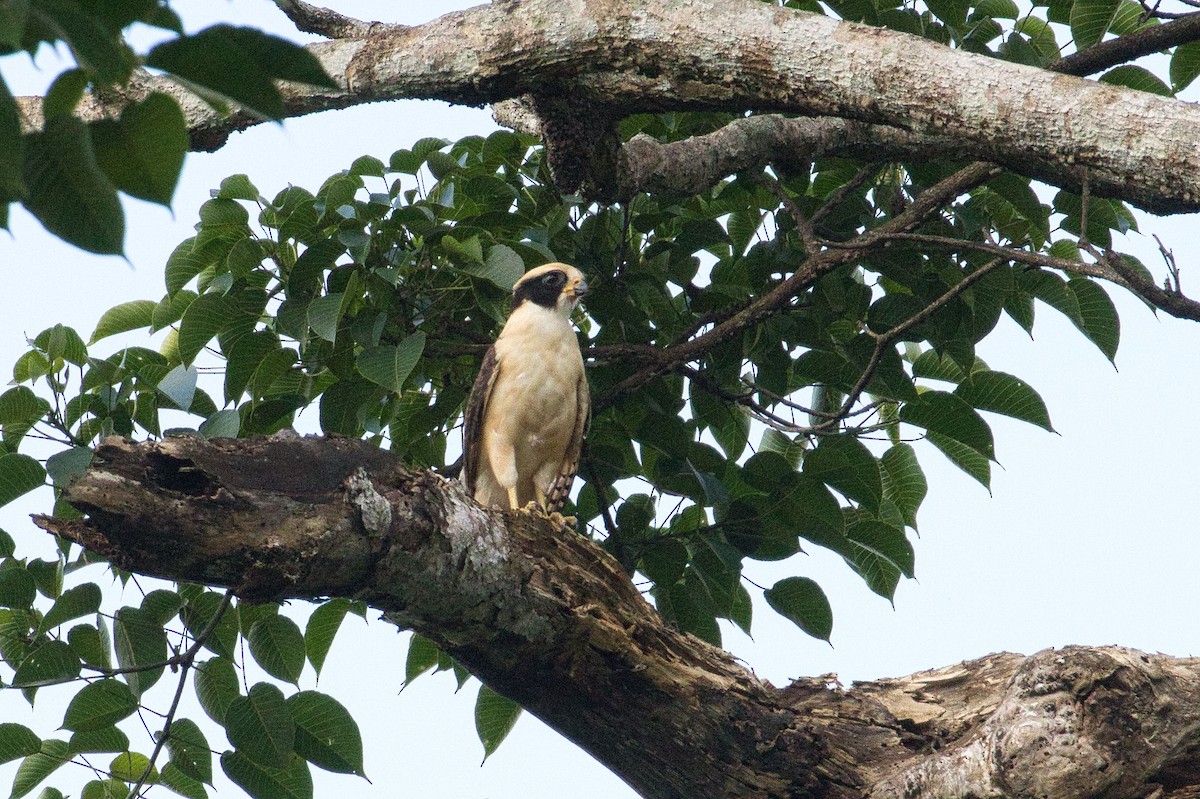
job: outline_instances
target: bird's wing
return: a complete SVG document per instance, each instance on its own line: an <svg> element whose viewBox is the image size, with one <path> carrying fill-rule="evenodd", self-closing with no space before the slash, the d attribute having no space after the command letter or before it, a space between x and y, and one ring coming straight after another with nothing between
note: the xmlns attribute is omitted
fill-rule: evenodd
<svg viewBox="0 0 1200 799"><path fill-rule="evenodd" d="M467 402L464 418L464 462L462 478L469 493L474 495L482 445L482 435L487 406L499 372L495 345L487 350Z"/></svg>
<svg viewBox="0 0 1200 799"><path fill-rule="evenodd" d="M567 498L579 465L583 439L590 420L590 394L585 372L581 364L576 387L576 416L573 431L557 477L547 493L547 512L560 511Z"/></svg>

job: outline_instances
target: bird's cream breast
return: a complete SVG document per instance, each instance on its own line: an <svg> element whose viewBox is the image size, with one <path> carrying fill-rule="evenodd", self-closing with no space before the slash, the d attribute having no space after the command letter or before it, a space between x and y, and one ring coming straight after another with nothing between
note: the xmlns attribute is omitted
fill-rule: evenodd
<svg viewBox="0 0 1200 799"><path fill-rule="evenodd" d="M535 307L522 314L523 306L510 319L496 343L497 367L500 372L491 402L493 419L502 419L524 432L522 444L532 450L556 449L561 452L572 434L577 413L576 394L582 361L575 335L568 322L558 314Z"/></svg>

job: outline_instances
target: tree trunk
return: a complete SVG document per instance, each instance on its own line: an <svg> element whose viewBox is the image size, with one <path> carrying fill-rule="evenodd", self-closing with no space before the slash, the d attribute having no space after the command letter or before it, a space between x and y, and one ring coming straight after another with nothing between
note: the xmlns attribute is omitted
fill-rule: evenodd
<svg viewBox="0 0 1200 799"><path fill-rule="evenodd" d="M250 600L352 595L431 639L474 673L585 749L646 797L1068 797L1195 796L1200 790L1200 663L1116 648L1047 650L1029 657L1001 654L904 678L840 688L832 676L804 679L780 689L758 679L723 651L665 626L613 559L590 540L541 516L482 509L456 482L397 464L387 453L357 440L291 437L246 440L173 439L140 444L109 438L86 475L66 489L66 499L87 517L68 521L38 516L38 524L143 575L229 586Z"/></svg>

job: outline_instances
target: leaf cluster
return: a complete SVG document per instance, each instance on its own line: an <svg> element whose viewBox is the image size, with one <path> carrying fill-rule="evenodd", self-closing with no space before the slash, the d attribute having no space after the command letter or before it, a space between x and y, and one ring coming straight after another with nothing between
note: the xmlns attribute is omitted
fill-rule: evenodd
<svg viewBox="0 0 1200 799"><path fill-rule="evenodd" d="M1120 322L1104 288L1088 276L997 256L995 248L1077 264L1088 247L1108 247L1137 224L1123 203L1061 191L1051 196L1017 174L1000 173L910 226L913 239L881 240L829 268L814 266L820 253L857 243L901 217L959 163L873 163L836 157L749 169L692 198L639 195L623 206L600 206L558 192L535 139L501 132L454 142L426 138L383 159L365 155L312 190L294 185L267 196L244 174L225 179L200 210L195 235L180 243L164 265L164 295L110 308L88 339L56 324L31 339L0 399L0 506L49 481L59 490L84 471L103 435L247 437L310 423L331 434L368 437L408 464L454 473L462 409L480 358L507 315L511 285L527 268L553 260L577 264L595 287L577 321L596 407L572 508L582 531L603 543L673 625L718 645L729 626L752 630L754 595L812 637L831 639L833 608L798 556L822 548L839 555L870 590L890 601L917 564L911 539L928 487L921 462L942 455L986 487L997 455L989 419L998 414L1053 431L1046 403L1022 378L983 362L975 348L1005 317L1031 333L1038 308L1061 313L1111 361L1117 355ZM285 695L276 682L296 684L307 662L318 672L343 615L363 608L335 599L315 610L305 630L275 609L234 603L218 620L221 596L193 586L148 593L142 604L105 612L95 584L62 585L89 557L21 560L7 536L0 539L0 655L30 700L46 685L85 678L62 724L71 737L43 739L20 725L0 725L0 756L21 762L20 786L27 793L60 765L93 752L115 755L88 795L125 795L132 785L156 783L187 796L202 796L211 778L213 753L197 723L168 714L164 764L132 747L118 724L143 711L167 667L178 667L232 746L218 758L225 773L253 797L310 796L309 766L362 774L357 728L339 704L311 690ZM166 96L150 95L116 121L86 124L70 115L86 86L126 81L138 62L131 54L127 72L64 79L44 133L24 134L0 120L0 153L19 153L8 199L63 208L64 224L98 224L112 244L112 216L72 202L62 174L92 175L78 192L140 196L117 171L140 158L96 154L117 139L170 160L183 154L158 136L178 128ZM1131 1L1054 3L1024 14L1003 2L852 0L827 4L834 14L1041 66L1059 58L1058 36L1068 29L1080 48L1155 22L1132 16ZM213 29L158 46L144 60L263 114L276 113L271 98L225 74L186 71L200 50L248 57L239 69L252 76L259 60L291 62L257 35ZM719 129L730 114L632 115L620 131L674 141ZM483 686L476 704L477 731L489 755L516 722L520 708ZM412 637L405 681L431 671L451 671L461 688L469 675L429 640ZM1185 45L1172 54L1172 91L1196 77ZM786 561L792 573L767 587L755 583L756 563ZM52 117L73 130L75 157L48 143ZM40 173L68 162L40 199L23 169ZM21 31L68 0L26 4ZM87 72L87 35L57 27ZM168 202L178 165L159 172L157 201ZM805 277L780 305L754 310L798 275ZM54 442L58 451L43 463L29 454L35 437ZM240 639L267 679L249 685ZM164 3L142 17L174 31ZM1129 71L1108 80L1157 91ZM28 50L46 39L17 38L9 46ZM80 170L87 149L97 166Z"/></svg>
<svg viewBox="0 0 1200 799"><path fill-rule="evenodd" d="M134 0L118 3L90 3L79 0L17 0L0 8L0 58L64 45L75 63L57 75L41 101L41 123L36 130L25 130L17 100L0 76L0 227L7 229L10 203L19 202L53 234L87 251L116 255L123 251L124 219L118 193L169 206L189 143L188 127L178 102L172 94L138 89L150 80L146 68L171 76L225 114L238 107L251 114L277 119L285 114L284 102L274 81L281 79L329 87L334 85L314 57L300 46L255 29L221 24L187 35L177 14L162 0ZM81 101L115 91L123 98L119 113L90 114L86 120L78 114ZM129 29L138 23L158 30L163 40L141 55L128 42Z"/></svg>
<svg viewBox="0 0 1200 799"><path fill-rule="evenodd" d="M244 604L193 584L145 592L140 603L104 611L102 589L96 582L80 582L63 590L71 575L97 561L85 552L74 556L65 544L54 562L18 559L6 534L2 540L7 554L0 567L0 659L7 668L3 687L20 691L32 706L41 692L69 684L74 690L55 737L44 738L20 723L0 723L0 762L19 761L10 796L17 799L30 793L68 762L85 764L96 776L83 787L83 797L126 797L150 786L160 786L189 799L205 799L213 782L215 760L230 779L258 799L291 799L312 795L311 767L364 776L361 736L347 710L331 696L298 687L307 666L319 675L338 629L348 612L365 617L364 605L344 599L331 600L312 611L304 630L276 604ZM198 722L177 713L179 695L189 683L209 720L223 730L229 745L212 744ZM148 728L154 717L167 719L148 753L131 740L129 720L138 722L132 729ZM63 796L56 788L45 788L41 796Z"/></svg>

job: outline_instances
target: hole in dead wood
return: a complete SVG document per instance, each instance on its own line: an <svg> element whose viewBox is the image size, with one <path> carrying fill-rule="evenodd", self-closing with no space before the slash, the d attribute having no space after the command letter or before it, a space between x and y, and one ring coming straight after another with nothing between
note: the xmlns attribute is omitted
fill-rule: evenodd
<svg viewBox="0 0 1200 799"><path fill-rule="evenodd" d="M150 458L150 479L157 485L167 490L191 496L211 496L215 494L219 486L209 475L189 460L175 458L163 455L155 455Z"/></svg>

